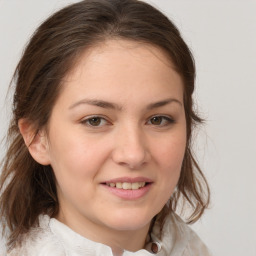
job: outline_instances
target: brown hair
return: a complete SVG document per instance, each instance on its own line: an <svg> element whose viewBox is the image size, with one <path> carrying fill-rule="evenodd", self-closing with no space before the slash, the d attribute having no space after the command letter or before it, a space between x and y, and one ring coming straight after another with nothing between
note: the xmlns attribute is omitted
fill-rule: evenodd
<svg viewBox="0 0 256 256"><path fill-rule="evenodd" d="M74 64L81 52L107 39L127 39L150 44L162 48L171 59L177 71L184 80L184 101L187 129L187 145L182 167L181 174L177 187L170 200L168 211L164 207L163 212L175 211L181 198L191 205L192 213L188 219L189 222L194 222L202 215L209 202L209 190L206 180L192 154L191 149L191 135L193 126L202 120L194 113L192 95L194 90L195 68L193 58L189 49L181 37L179 31L171 21L155 8L141 1L133 0L85 0L67 7L59 11L46 20L35 32L26 48L14 74L14 78L16 85L13 103L13 118L10 124L7 140L8 144L8 150L2 164L2 173L0 183L0 189L2 193L0 200L0 215L10 230L9 245L13 244L21 235L25 233L33 226L37 224L39 215L45 213L54 216L58 211L58 200L56 190L54 173L51 167L38 164L31 156L19 130L18 123L20 119L25 118L34 124L35 134L47 124L53 107L61 88L61 81Z"/></svg>

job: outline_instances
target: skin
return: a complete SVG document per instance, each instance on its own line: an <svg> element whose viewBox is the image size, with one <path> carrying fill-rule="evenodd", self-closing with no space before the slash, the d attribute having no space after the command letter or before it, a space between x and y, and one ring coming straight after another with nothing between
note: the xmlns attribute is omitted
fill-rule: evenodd
<svg viewBox="0 0 256 256"><path fill-rule="evenodd" d="M57 191L60 204L60 211L56 218L86 238L109 245L112 249L115 255L121 255L123 249L134 251L143 248L152 218L159 213L170 197L178 182L186 145L186 125L183 101L183 84L180 75L174 70L173 65L164 52L156 47L136 42L121 40L110 40L84 52L73 69L64 80L63 89L53 108L47 129L41 131L29 148L31 154L40 164L51 164L57 179ZM107 186L101 184L107 181L125 177L133 178L140 177L151 179L150 189L143 196L133 199L124 199L110 192ZM26 140L26 134L29 128L25 121L20 123L20 128Z"/></svg>

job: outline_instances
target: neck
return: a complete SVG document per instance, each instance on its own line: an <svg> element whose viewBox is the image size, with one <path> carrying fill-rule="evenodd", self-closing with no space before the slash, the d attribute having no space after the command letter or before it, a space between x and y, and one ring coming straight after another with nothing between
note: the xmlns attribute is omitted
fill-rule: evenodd
<svg viewBox="0 0 256 256"><path fill-rule="evenodd" d="M129 231L118 232L119 234L112 236L113 240L107 243L102 242L105 244L108 244L111 248L114 256L120 256L122 255L124 250L135 252L139 250L144 248L147 235L148 231L148 227L145 227L145 232L144 230L136 231Z"/></svg>
<svg viewBox="0 0 256 256"><path fill-rule="evenodd" d="M124 250L134 252L144 248L145 243L148 232L149 231L150 223L145 226L135 230L120 230L112 229L106 226L99 225L96 223L86 221L80 216L70 218L61 211L56 218L60 221L68 226L76 232L84 237L93 241L107 245L111 248L114 256L121 256Z"/></svg>
<svg viewBox="0 0 256 256"><path fill-rule="evenodd" d="M108 244L111 248L114 256L121 256L124 250L135 252L139 250L144 248L149 228L149 224L148 226L142 228L142 229L134 231L120 231L115 234L112 233L112 239L111 243Z"/></svg>

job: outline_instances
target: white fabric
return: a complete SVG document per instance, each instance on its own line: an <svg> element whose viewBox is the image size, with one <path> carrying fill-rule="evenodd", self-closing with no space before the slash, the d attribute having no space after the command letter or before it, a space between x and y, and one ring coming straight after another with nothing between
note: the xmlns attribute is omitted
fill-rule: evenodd
<svg viewBox="0 0 256 256"><path fill-rule="evenodd" d="M0 246L0 256L90 256L95 255L113 256L111 248L105 245L91 241L83 237L76 233L68 227L54 218L50 218L46 215L40 216L39 227L31 229L29 233L25 235L21 248L16 248L8 253L5 251L4 240L2 240L2 249ZM155 245L158 249L158 251L155 255L151 250L152 243L147 244L145 248L136 252L132 252L124 251L123 256L150 256L154 255L161 256L210 256L210 255L206 247L195 233L175 214L170 214L166 220L163 232L162 239L160 239L160 229L158 221L154 225L151 236Z"/></svg>

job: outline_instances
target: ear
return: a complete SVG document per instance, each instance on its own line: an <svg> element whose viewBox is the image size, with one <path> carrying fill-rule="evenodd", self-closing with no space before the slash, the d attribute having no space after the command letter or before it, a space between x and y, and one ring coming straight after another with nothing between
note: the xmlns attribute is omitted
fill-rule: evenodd
<svg viewBox="0 0 256 256"><path fill-rule="evenodd" d="M32 123L28 120L24 118L19 120L18 123L19 128L20 132L29 151L34 160L40 164L45 165L50 165L49 149L47 137L45 131L43 130L36 131Z"/></svg>

